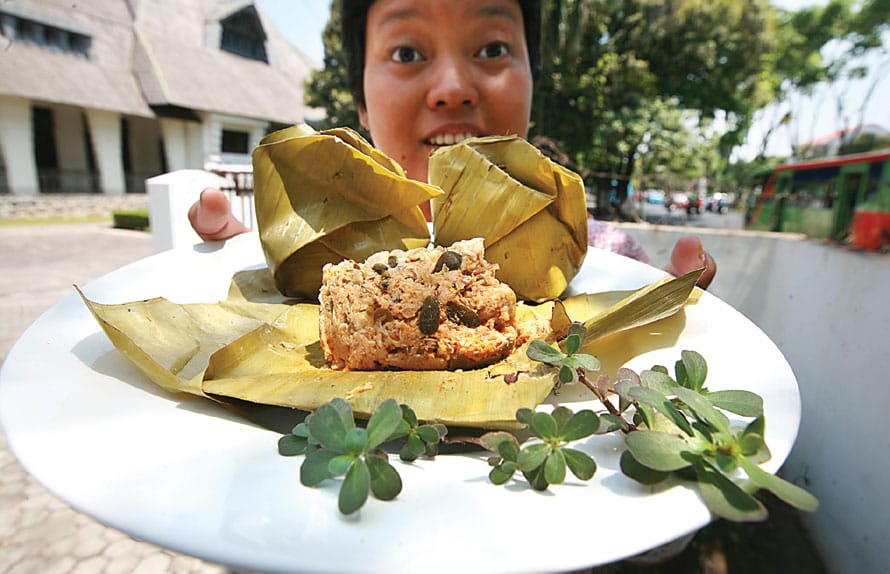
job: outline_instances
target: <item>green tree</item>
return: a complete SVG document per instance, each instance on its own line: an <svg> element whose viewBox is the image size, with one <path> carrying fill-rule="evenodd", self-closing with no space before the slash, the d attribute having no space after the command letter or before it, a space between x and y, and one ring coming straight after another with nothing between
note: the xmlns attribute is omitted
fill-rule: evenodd
<svg viewBox="0 0 890 574"><path fill-rule="evenodd" d="M342 127L346 126L360 130L357 107L353 99L348 86L346 58L343 48L339 14L339 0L331 0L331 16L323 32L324 56L322 68L314 71L307 83L305 93L305 105L326 109L326 116L323 121L323 128Z"/></svg>
<svg viewBox="0 0 890 574"><path fill-rule="evenodd" d="M622 202L646 145L655 142L667 125L682 130L695 123L706 123L718 114L730 128L718 143L726 157L750 124L755 109L768 101L771 94L762 74L773 45L772 12L764 0L741 3L730 0L700 2L693 0L544 0L543 5L543 46L542 74L536 88L533 141L554 141L575 166L585 166L582 175L597 191L600 216L607 216L609 197ZM685 110L686 123L679 127L673 119L678 110Z"/></svg>

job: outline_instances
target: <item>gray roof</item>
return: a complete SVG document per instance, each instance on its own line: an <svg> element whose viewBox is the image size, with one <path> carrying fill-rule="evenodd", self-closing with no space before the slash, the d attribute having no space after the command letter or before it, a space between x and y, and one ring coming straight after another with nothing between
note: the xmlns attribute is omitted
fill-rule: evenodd
<svg viewBox="0 0 890 574"><path fill-rule="evenodd" d="M316 64L288 42L253 2L244 0L78 0L77 4L58 0L7 0L0 3L1 11L92 36L91 59L0 37L0 94L106 110L139 116L154 116L151 106L168 106L247 117L286 124L322 117L320 111L306 108L303 103L303 84ZM219 50L220 20L242 9L251 7L255 10L265 33L269 65Z"/></svg>

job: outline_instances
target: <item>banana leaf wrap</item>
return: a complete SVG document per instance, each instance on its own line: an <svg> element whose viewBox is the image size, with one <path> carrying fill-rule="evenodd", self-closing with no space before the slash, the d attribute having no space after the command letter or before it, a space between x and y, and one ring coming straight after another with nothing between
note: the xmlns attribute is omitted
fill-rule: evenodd
<svg viewBox="0 0 890 574"><path fill-rule="evenodd" d="M445 194L432 199L432 207L435 241L441 245L480 236L485 238L486 259L501 266L497 277L508 284L521 299L540 302L559 297L579 270L587 251L587 212L583 181L577 174L553 162L521 137L498 137L470 138L456 145L439 148L430 157L430 182L442 188Z"/></svg>
<svg viewBox="0 0 890 574"><path fill-rule="evenodd" d="M399 165L374 148L357 133L347 128L315 132L307 126L298 125L267 135L253 152L255 209L262 249L278 290L288 297L315 300L321 283L321 269L327 263L335 263L347 258L361 260L378 251L426 246L429 241L429 231L419 205L442 192L438 188L408 179Z"/></svg>
<svg viewBox="0 0 890 574"><path fill-rule="evenodd" d="M358 415L368 416L386 399L393 398L412 407L420 419L452 425L494 429L516 429L515 412L520 408L534 408L546 399L555 382L554 370L528 360L524 344L499 363L481 369L461 371L337 371L326 365L318 339L318 304L297 303L272 296L268 269L239 272L233 279L228 299L219 303L177 304L161 298L122 304L103 304L81 297L116 349L159 386L171 392L183 392L220 400L228 398L311 411L337 397L346 399ZM693 289L699 272L674 279L665 279L636 291L578 295L561 302L517 306L518 319L550 319L553 345L571 320L583 321L591 333L584 350L596 354L610 375L633 356L651 349L674 345L683 327L683 313L678 313L688 301L694 301Z"/></svg>

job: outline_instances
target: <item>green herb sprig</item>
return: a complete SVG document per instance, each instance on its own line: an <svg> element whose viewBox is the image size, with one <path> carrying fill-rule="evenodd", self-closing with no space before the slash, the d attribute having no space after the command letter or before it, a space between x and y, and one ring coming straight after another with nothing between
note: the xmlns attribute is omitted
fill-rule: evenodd
<svg viewBox="0 0 890 574"><path fill-rule="evenodd" d="M529 344L526 353L529 358L558 368L558 379L560 383L565 384L579 381L579 377L583 377L586 371L597 371L601 368L599 360L594 356L577 352L587 335L587 330L581 323L575 323L570 326L565 342L566 351L562 352L559 348L548 344L542 340L532 340Z"/></svg>
<svg viewBox="0 0 890 574"><path fill-rule="evenodd" d="M736 390L709 392L704 386L707 368L704 358L694 351L683 351L675 367L675 379L671 378L662 366L642 372L638 384L627 379L616 384L615 391L624 399L637 407L637 412L648 430L629 433L626 438L627 450L622 453L620 465L624 474L644 484L657 484L666 480L674 473L695 475L704 502L715 515L734 521L758 521L767 519L767 509L751 492L761 488L769 491L788 504L804 511L816 511L819 501L805 490L760 468L758 464L770 459L771 455L764 439L765 421L761 397L748 391ZM743 429L732 430L729 419L722 411L753 418Z"/></svg>
<svg viewBox="0 0 890 574"><path fill-rule="evenodd" d="M582 481L591 480L598 466L589 455L569 445L595 434L623 432L627 449L619 459L623 474L647 486L661 483L673 476L694 481L712 514L734 521L764 520L768 515L765 506L753 495L761 488L769 491L788 504L804 511L816 511L819 501L803 489L758 467L772 456L765 442L765 420L761 396L745 390L710 391L705 385L708 372L707 361L697 352L685 350L674 366L674 377L661 365L638 373L623 367L614 382L604 375L592 376L601 367L596 357L578 352L588 334L582 324L571 325L563 349L536 339L528 345L528 357L556 368L557 386L576 382L587 386L606 408L602 415L588 409L577 412L559 405L550 413L520 408L515 419L527 428L532 438L523 445L514 433L490 432L478 437L453 438L449 441L477 444L491 451L489 479L496 485L505 484L520 472L532 488L541 491L564 482L569 472ZM333 477L344 476L339 493L339 511L349 515L362 507L371 493L380 500L390 500L401 492L403 482L380 445L401 438L400 459L411 462L421 456L434 457L449 430L442 424L421 424L412 409L391 399L380 404L364 428L356 426L351 407L342 399L335 399L316 410L277 443L282 456L306 455L299 472L302 485L315 486ZM735 429L725 411L750 419L744 427ZM617 406L611 399L612 392L618 396Z"/></svg>
<svg viewBox="0 0 890 574"><path fill-rule="evenodd" d="M417 420L410 408L401 406L393 399L382 402L369 419L366 428L357 427L351 407L342 399L337 398L320 407L292 430L291 434L280 437L278 445L279 453L285 456L306 455L300 469L300 482L306 486L317 486L327 479L345 475L339 490L338 507L343 514L352 514L364 505L370 493L380 500L391 500L401 492L402 482L398 473L388 460L387 454L379 448L385 442L405 436L409 437L402 452L403 460L414 460L424 452L434 452L439 439L447 432L442 425L417 425Z"/></svg>
<svg viewBox="0 0 890 574"><path fill-rule="evenodd" d="M521 448L517 438L512 434L505 432L487 433L481 437L481 444L497 455L487 460L493 468L488 475L494 484L502 484L511 479L517 470L521 472L532 487L537 490L545 490L551 484L560 484L565 480L567 467L578 479L586 481L591 479L597 468L594 460L584 452L568 447L569 443L588 437L599 428L599 418L592 410L583 410L576 413L565 407L559 406L551 413L520 409L517 413L517 420L527 425L530 432L539 440Z"/></svg>
<svg viewBox="0 0 890 574"><path fill-rule="evenodd" d="M599 364L576 352L583 343L587 332L577 323L570 328L565 345L566 353L542 341L531 341L527 353L530 358L558 368L559 383L580 382L586 385L606 407L600 432L623 431L626 435L627 450L621 454L620 465L625 475L644 484L653 485L666 481L672 474L695 477L704 502L715 515L734 521L755 521L767 519L767 508L751 493L761 488L769 491L790 505L805 511L816 511L819 501L805 490L761 469L758 465L771 457L764 439L765 425L762 397L746 390L709 391L705 386L708 370L704 357L695 351L684 350L674 366L675 379L671 377L667 368L656 366L639 374L622 368L613 384L604 375L595 379L587 372L599 369ZM753 419L741 430L731 430L729 418L722 410ZM617 408L608 397L611 391L619 396ZM526 422L527 415L517 415L517 421Z"/></svg>

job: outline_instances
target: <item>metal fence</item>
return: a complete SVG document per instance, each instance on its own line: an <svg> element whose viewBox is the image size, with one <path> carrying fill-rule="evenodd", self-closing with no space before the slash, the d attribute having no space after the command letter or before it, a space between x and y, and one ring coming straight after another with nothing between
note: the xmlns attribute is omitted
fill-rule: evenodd
<svg viewBox="0 0 890 574"><path fill-rule="evenodd" d="M215 169L211 171L226 180L227 184L220 189L226 192L234 214L249 228L253 230L255 218L253 196L253 171L243 170L238 171L219 169Z"/></svg>

